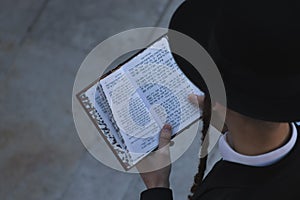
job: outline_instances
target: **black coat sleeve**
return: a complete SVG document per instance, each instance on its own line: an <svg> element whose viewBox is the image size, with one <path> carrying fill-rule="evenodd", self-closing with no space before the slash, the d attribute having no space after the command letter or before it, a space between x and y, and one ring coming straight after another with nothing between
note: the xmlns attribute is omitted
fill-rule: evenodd
<svg viewBox="0 0 300 200"><path fill-rule="evenodd" d="M152 188L147 190L146 190L141 193L141 197L140 200L173 200L172 191L171 189L167 188Z"/></svg>

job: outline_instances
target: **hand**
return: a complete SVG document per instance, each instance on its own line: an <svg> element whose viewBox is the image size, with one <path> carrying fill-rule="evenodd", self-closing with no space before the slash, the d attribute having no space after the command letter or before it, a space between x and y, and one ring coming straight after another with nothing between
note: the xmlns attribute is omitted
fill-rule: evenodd
<svg viewBox="0 0 300 200"><path fill-rule="evenodd" d="M140 175L145 184L148 189L158 187L162 187L169 188L170 185L169 180L171 169L170 153L169 148L171 136L171 126L169 125L164 125L163 129L161 130L160 135L158 148L159 149L154 152L153 152L141 161L137 166L137 168L140 173Z"/></svg>
<svg viewBox="0 0 300 200"><path fill-rule="evenodd" d="M219 123L222 117L225 118L226 110L226 108L217 102L216 102L212 108L212 113L213 111L216 117L215 121L211 121L211 124L215 127L217 127L216 124L220 124ZM203 111L204 103L204 96L194 95L196 94L190 94L188 97L188 98L192 103L198 105ZM220 131L220 129L217 129L222 133L226 133L224 132L228 131L226 124L225 123L223 127Z"/></svg>

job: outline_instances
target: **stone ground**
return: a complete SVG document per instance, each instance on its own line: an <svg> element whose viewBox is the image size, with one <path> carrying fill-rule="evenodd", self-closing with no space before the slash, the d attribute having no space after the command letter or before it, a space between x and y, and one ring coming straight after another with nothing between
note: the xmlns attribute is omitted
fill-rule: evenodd
<svg viewBox="0 0 300 200"><path fill-rule="evenodd" d="M144 185L137 174L128 174L111 169L105 166L92 157L83 146L76 132L72 116L72 89L76 73L85 56L99 43L108 37L131 28L151 26L167 27L168 21L174 10L184 0L108 0L0 0L0 7L0 135L0 200L74 200L139 199L139 193L144 189ZM197 166L198 138L184 155L173 164L172 181L175 199L185 199Z"/></svg>

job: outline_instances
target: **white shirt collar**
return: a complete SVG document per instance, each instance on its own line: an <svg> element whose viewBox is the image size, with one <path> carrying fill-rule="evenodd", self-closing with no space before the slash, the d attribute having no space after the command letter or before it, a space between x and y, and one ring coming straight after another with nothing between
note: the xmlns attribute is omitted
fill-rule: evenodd
<svg viewBox="0 0 300 200"><path fill-rule="evenodd" d="M231 148L227 142L226 137L227 133L226 133L220 137L219 144L219 149L223 159L224 160L251 166L267 166L272 164L276 162L285 156L294 146L296 142L297 138L297 131L296 127L294 123L292 123L292 135L290 139L286 144L279 148L273 151L263 154L255 156L249 156L241 154L235 151Z"/></svg>

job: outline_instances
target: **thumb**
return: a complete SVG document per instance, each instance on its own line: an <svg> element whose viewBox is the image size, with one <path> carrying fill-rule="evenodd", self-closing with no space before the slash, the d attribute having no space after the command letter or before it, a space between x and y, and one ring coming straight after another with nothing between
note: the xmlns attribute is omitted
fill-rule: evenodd
<svg viewBox="0 0 300 200"><path fill-rule="evenodd" d="M204 96L200 96L195 94L190 94L188 97L189 101L194 104L197 105L199 105L200 108L203 109L204 103Z"/></svg>
<svg viewBox="0 0 300 200"><path fill-rule="evenodd" d="M171 135L172 129L171 125L167 124L165 125L164 125L161 131L159 141L158 149L160 149L165 146L169 144L171 139Z"/></svg>

